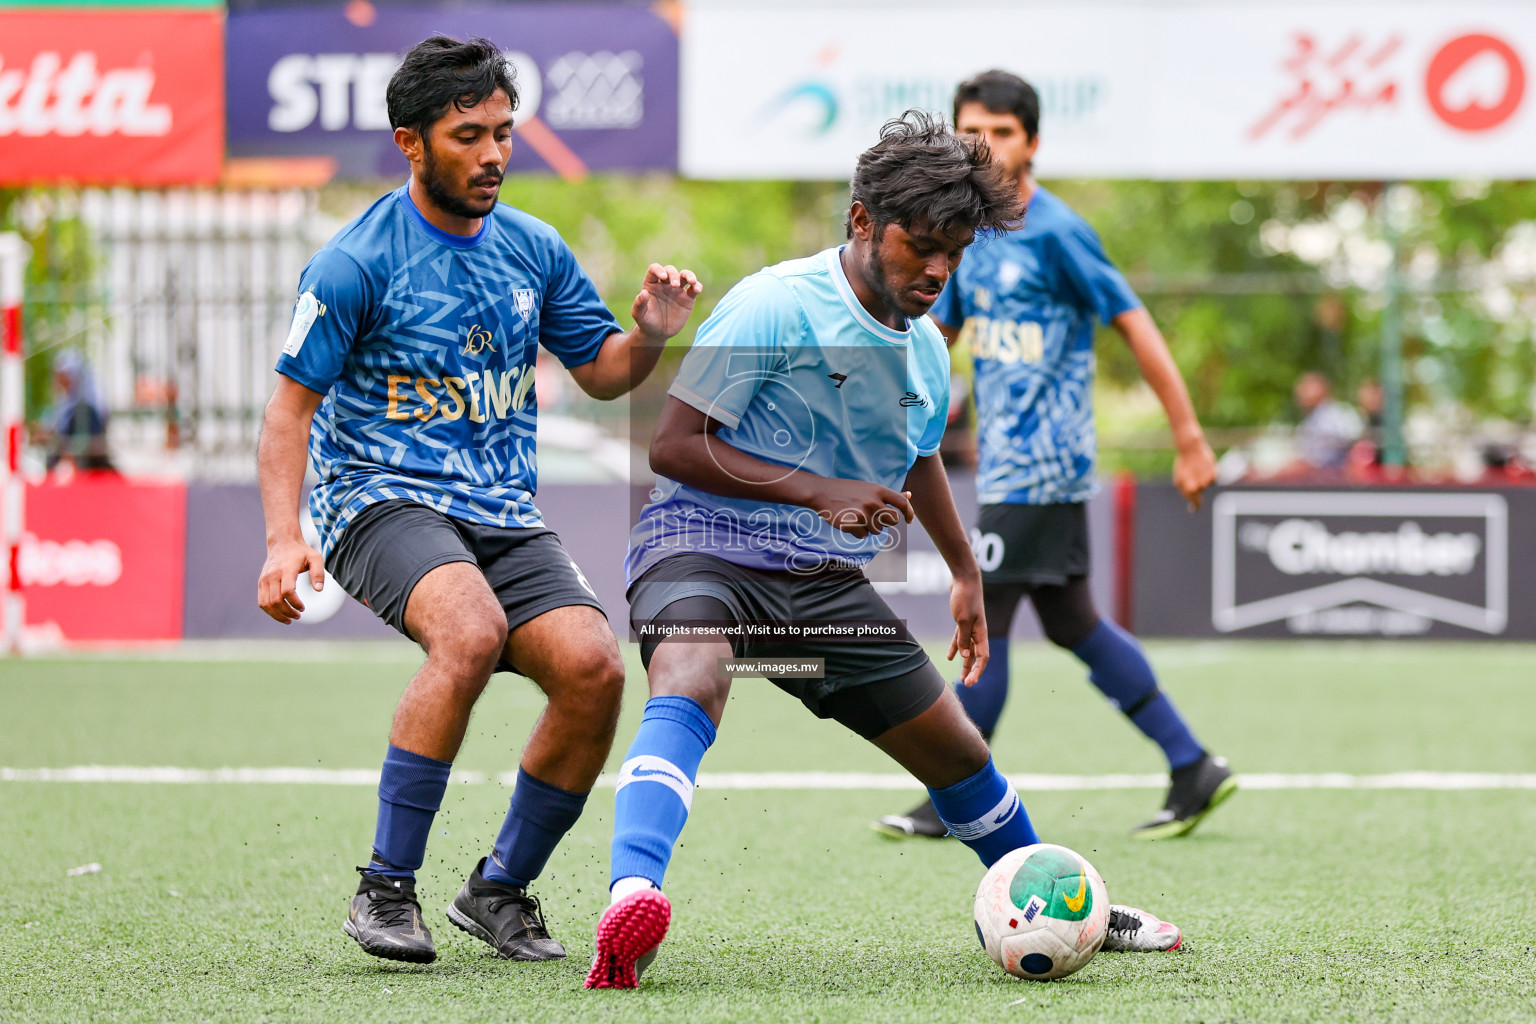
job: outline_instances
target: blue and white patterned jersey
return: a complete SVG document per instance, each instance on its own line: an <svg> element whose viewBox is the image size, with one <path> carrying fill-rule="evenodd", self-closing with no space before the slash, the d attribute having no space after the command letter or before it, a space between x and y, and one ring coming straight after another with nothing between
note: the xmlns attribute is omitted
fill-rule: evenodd
<svg viewBox="0 0 1536 1024"><path fill-rule="evenodd" d="M1025 225L1018 231L981 238L971 246L931 312L937 322L959 327L972 352L978 429L978 496L981 504L1041 504L1085 501L1098 489L1094 472L1096 440L1092 405L1094 318L1106 322L1141 304L1121 274L1109 261L1094 230L1059 198L1038 186L1030 200Z"/></svg>
<svg viewBox="0 0 1536 1024"><path fill-rule="evenodd" d="M837 248L759 271L732 287L701 327L667 393L723 424L715 438L762 461L827 477L878 483L899 491L918 456L936 454L946 425L949 395L949 360L942 334L926 316L897 331L878 322L858 301L842 269ZM896 539L891 529L862 539L837 528L806 507L714 495L662 477L631 532L625 571L630 584L663 558L684 551L707 553L746 567L808 571L830 563L861 566Z"/></svg>
<svg viewBox="0 0 1536 1024"><path fill-rule="evenodd" d="M384 196L334 237L305 265L291 331L275 369L325 397L313 422L308 452L321 479L309 499L327 556L351 520L366 507L388 498L421 502L455 518L487 525L522 527L542 525L532 497L537 489L535 363L540 342L569 367L594 360L607 337L621 329L555 229L520 211L498 203L474 236L454 236L433 226L419 213L404 187Z"/></svg>

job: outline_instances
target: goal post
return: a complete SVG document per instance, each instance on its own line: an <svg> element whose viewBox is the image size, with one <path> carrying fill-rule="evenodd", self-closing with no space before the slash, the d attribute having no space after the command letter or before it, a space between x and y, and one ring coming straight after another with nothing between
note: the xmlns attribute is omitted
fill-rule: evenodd
<svg viewBox="0 0 1536 1024"><path fill-rule="evenodd" d="M4 450L0 468L0 536L5 552L3 603L0 614L5 652L14 655L22 653L24 610L20 573L20 553L24 524L25 493L22 465L24 398L22 339L22 298L29 247L17 233L0 231L0 336L0 431L3 435Z"/></svg>

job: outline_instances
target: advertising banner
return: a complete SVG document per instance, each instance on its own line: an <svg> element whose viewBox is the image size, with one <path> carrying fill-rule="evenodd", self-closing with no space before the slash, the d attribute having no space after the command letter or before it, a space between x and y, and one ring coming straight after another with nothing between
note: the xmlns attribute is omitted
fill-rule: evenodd
<svg viewBox="0 0 1536 1024"><path fill-rule="evenodd" d="M368 609L347 595L329 574L320 593L310 590L307 579L300 581L301 598L306 607L298 623L285 626L268 617L256 604L257 581L265 558L265 527L258 486L193 484L187 492L185 635L188 639L214 637L288 639L355 637L385 637L397 635ZM305 518L306 539L318 548L318 534Z"/></svg>
<svg viewBox="0 0 1536 1024"><path fill-rule="evenodd" d="M511 171L553 171L578 178L589 169L675 169L677 160L678 40L671 25L646 7L592 3L535 3L496 6L414 7L377 6L281 7L231 13L228 28L229 145L231 156L325 156L335 158L340 176L352 178L398 177L409 168L393 141L385 98L387 85L404 51L432 34L488 38L503 48L516 67L519 96Z"/></svg>
<svg viewBox="0 0 1536 1024"><path fill-rule="evenodd" d="M185 635L189 638L229 637L302 639L387 637L399 635L329 577L318 595L301 580L301 596L307 608L296 624L284 626L271 619L256 605L256 582L265 557L265 529L259 491L256 485L192 485L187 496ZM552 486L541 491L537 499L547 524L557 532L604 605L614 630L622 635L628 628L622 565L628 536L628 488L622 484ZM318 547L318 534L306 518L302 524L309 543Z"/></svg>
<svg viewBox="0 0 1536 1024"><path fill-rule="evenodd" d="M1536 489L1228 489L1212 497L1209 514L1191 516L1183 512L1171 487L1145 486L1138 493L1135 584L1137 629L1149 635L1214 636L1354 636L1496 638L1536 638L1536 579L1525 569L1536 563Z"/></svg>
<svg viewBox="0 0 1536 1024"><path fill-rule="evenodd" d="M27 487L26 526L18 562L29 629L70 641L169 640L181 638L182 627L186 510L186 488L180 484L139 483L112 476L82 475L65 484L47 483Z"/></svg>
<svg viewBox="0 0 1536 1024"><path fill-rule="evenodd" d="M297 624L284 627L267 617L255 604L255 583L265 555L264 528L258 488L253 485L194 485L187 491L185 633L188 638L237 637L290 639L392 636L395 632L330 580L319 595L303 590L306 611ZM630 636L623 564L630 527L631 492L627 484L562 484L542 489L536 498L547 526L555 530L603 604L615 633L622 639ZM949 611L950 573L920 524L908 531L904 567L898 579L890 572L874 585L916 637L928 639L948 636L954 630ZM1106 614L1114 606L1113 499L1106 492L1089 504L1090 531L1095 552L1091 583L1097 601ZM974 488L969 474L957 474L952 481L957 505L966 524L975 523ZM1023 638L1041 635L1033 615L1020 615L1014 635ZM312 544L318 540L311 527L306 531Z"/></svg>
<svg viewBox="0 0 1536 1024"><path fill-rule="evenodd" d="M1305 4L964 5L939 12L915 5L833 9L705 3L690 11L682 53L682 171L697 178L845 179L884 121L913 106L949 114L956 83L983 70L1000 67L1034 83L1042 100L1039 175L1184 179L1263 178L1391 179L1461 177L1528 178L1536 174L1536 100L1530 80L1536 58L1536 7L1513 4ZM920 20L921 46L912 42Z"/></svg>
<svg viewBox="0 0 1536 1024"><path fill-rule="evenodd" d="M224 117L222 12L216 11L41 10L29 11L0 10L0 185L99 184L154 186L214 183L219 178L224 158Z"/></svg>

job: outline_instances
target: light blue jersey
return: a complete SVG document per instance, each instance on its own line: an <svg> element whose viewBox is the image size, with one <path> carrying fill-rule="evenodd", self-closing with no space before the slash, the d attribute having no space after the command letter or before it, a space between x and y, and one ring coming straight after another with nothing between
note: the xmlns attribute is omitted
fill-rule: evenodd
<svg viewBox="0 0 1536 1024"><path fill-rule="evenodd" d="M594 360L607 337L620 329L570 250L551 227L522 212L498 203L473 237L448 234L426 222L403 187L381 198L319 251L303 270L294 320L276 370L325 397L313 422L309 450L320 479L309 499L327 556L351 520L366 507L389 498L417 501L457 519L508 528L542 525L532 497L537 489L535 363L540 342L570 368Z"/></svg>
<svg viewBox="0 0 1536 1024"><path fill-rule="evenodd" d="M1092 404L1094 319L1106 322L1141 304L1125 280L1108 259L1094 230L1054 194L1037 187L1030 201L1024 226L1019 231L980 238L972 245L931 312L938 322L959 327L974 359L974 391L978 422L978 496L981 504L1042 504L1086 501L1097 489L1094 471L1096 443Z"/></svg>
<svg viewBox="0 0 1536 1024"><path fill-rule="evenodd" d="M934 324L924 316L899 332L881 324L859 303L842 269L839 248L786 262L749 276L729 291L701 327L668 393L724 425L715 438L765 462L826 477L867 481L900 490L917 457L938 452L948 413L949 366L945 343ZM683 551L702 552L751 568L805 571L829 564L862 565L894 541L893 530L861 539L836 528L808 508L709 494L661 477L631 534L625 572L631 584L660 560Z"/></svg>

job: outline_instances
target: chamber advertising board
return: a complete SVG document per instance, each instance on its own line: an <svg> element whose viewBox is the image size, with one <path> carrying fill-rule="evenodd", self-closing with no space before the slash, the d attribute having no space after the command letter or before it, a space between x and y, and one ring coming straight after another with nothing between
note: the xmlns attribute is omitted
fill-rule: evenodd
<svg viewBox="0 0 1536 1024"><path fill-rule="evenodd" d="M224 161L223 14L218 10L0 10L0 185L50 185L59 183L148 186L216 183Z"/></svg>
<svg viewBox="0 0 1536 1024"><path fill-rule="evenodd" d="M1000 67L1029 79L1041 95L1041 148L1036 168L1040 176L1141 177L1170 179L1531 177L1536 174L1536 99L1530 79L1536 59L1536 7L1526 4L1255 3L954 5L940 9L909 3L827 9L804 4L702 2L690 11L682 52L682 171L697 178L848 178L858 153L876 141L881 123L912 106L949 114L956 83L983 70Z"/></svg>
<svg viewBox="0 0 1536 1024"><path fill-rule="evenodd" d="M1138 628L1152 635L1238 636L1536 638L1536 528L1536 489L1228 489L1214 496L1208 513L1193 517L1179 509L1171 488L1143 487L1139 496L1135 590Z"/></svg>
<svg viewBox="0 0 1536 1024"><path fill-rule="evenodd" d="M677 34L668 22L644 6L584 3L534 3L459 7L359 5L276 7L230 13L228 31L229 149L235 157L332 157L342 178L402 177L409 169L393 140L386 104L386 88L406 49L434 34L487 38L503 48L515 67L519 98L510 171L554 171L575 179L590 169L675 169L677 156Z"/></svg>

